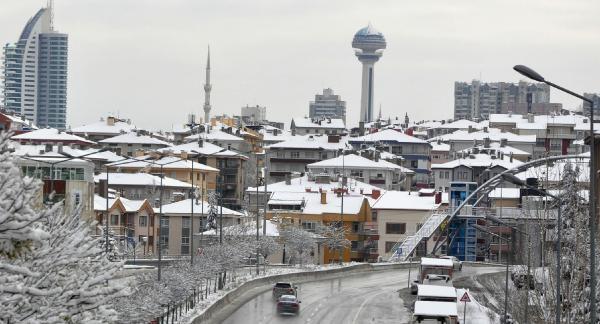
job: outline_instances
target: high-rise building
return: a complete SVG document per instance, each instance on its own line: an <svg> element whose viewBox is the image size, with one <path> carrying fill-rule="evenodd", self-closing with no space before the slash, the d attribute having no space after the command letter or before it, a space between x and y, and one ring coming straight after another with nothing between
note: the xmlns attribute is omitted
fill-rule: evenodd
<svg viewBox="0 0 600 324"><path fill-rule="evenodd" d="M68 35L54 31L52 2L49 2L49 7L41 9L28 21L17 42L5 45L3 49L3 75L4 79L3 94L3 103L6 109L17 113L34 122L41 127L47 126L62 129L66 128Z"/></svg>
<svg viewBox="0 0 600 324"><path fill-rule="evenodd" d="M210 112L211 108L210 99L210 94L212 87L210 83L210 47L208 50L206 69L205 83L204 87L205 93L205 101L203 109L204 109L204 122L207 123L210 121Z"/></svg>
<svg viewBox="0 0 600 324"><path fill-rule="evenodd" d="M346 102L341 100L341 98L339 95L335 95L332 89L328 88L323 90L323 94L315 94L315 100L310 102L309 107L309 116L311 119L318 118L330 118L341 119L346 123Z"/></svg>
<svg viewBox="0 0 600 324"><path fill-rule="evenodd" d="M550 97L550 87L542 83L529 83L522 81L517 84L503 82L483 83L478 80L473 80L470 84L465 82L455 82L454 97L455 101L454 108L454 119L487 119L489 115L499 113L517 104L534 104L549 103ZM548 110L554 107L548 105Z"/></svg>
<svg viewBox="0 0 600 324"><path fill-rule="evenodd" d="M241 108L241 114L242 120L247 123L259 123L267 120L266 115L266 107L262 107L258 105L254 106L250 106L246 105L246 106Z"/></svg>
<svg viewBox="0 0 600 324"><path fill-rule="evenodd" d="M382 55L387 44L383 34L375 29L370 25L361 29L355 34L352 43L352 47L356 49L355 54L363 65L362 74L361 107L360 117L359 121L368 122L373 121L373 109L374 87L374 65Z"/></svg>
<svg viewBox="0 0 600 324"><path fill-rule="evenodd" d="M584 97L591 99L594 103L594 120L598 120L600 116L600 93L584 93ZM583 101L583 112L585 116L589 116L590 112L590 105L587 101Z"/></svg>

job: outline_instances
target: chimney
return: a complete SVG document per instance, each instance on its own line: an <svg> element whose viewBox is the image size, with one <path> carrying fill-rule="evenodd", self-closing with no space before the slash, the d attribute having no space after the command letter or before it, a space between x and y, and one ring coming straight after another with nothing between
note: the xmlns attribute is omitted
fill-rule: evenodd
<svg viewBox="0 0 600 324"><path fill-rule="evenodd" d="M114 126L115 122L115 117L113 116L109 116L106 121L108 126Z"/></svg>
<svg viewBox="0 0 600 324"><path fill-rule="evenodd" d="M441 204L442 200L442 192L436 192L435 195L435 204Z"/></svg>
<svg viewBox="0 0 600 324"><path fill-rule="evenodd" d="M468 128L468 133L473 133L474 131L474 129L472 125L469 125Z"/></svg>
<svg viewBox="0 0 600 324"><path fill-rule="evenodd" d="M203 139L199 133L198 142L198 147L201 148L203 147Z"/></svg>
<svg viewBox="0 0 600 324"><path fill-rule="evenodd" d="M363 194L364 190L363 188L360 188L360 191L359 191L361 195Z"/></svg>
<svg viewBox="0 0 600 324"><path fill-rule="evenodd" d="M100 179L97 188L97 194L102 197L104 198L108 198L106 197L107 191L107 183L106 179ZM106 206L102 206L100 207L104 207Z"/></svg>
<svg viewBox="0 0 600 324"><path fill-rule="evenodd" d="M380 190L376 189L373 189L372 191L371 198L376 199L378 199L379 198L381 193Z"/></svg>
<svg viewBox="0 0 600 324"><path fill-rule="evenodd" d="M328 143L339 143L340 139L340 136L339 135L335 135L329 134L328 137Z"/></svg>
<svg viewBox="0 0 600 324"><path fill-rule="evenodd" d="M359 136L364 136L365 134L365 128L364 121L360 121L359 124Z"/></svg>
<svg viewBox="0 0 600 324"><path fill-rule="evenodd" d="M510 152L509 156L509 160L512 164L513 160L513 152Z"/></svg>
<svg viewBox="0 0 600 324"><path fill-rule="evenodd" d="M327 204L327 197L326 199L327 193L325 192L320 192L320 203L323 204Z"/></svg>
<svg viewBox="0 0 600 324"><path fill-rule="evenodd" d="M483 129L484 133L488 133L488 127L486 126L487 127L483 127Z"/></svg>
<svg viewBox="0 0 600 324"><path fill-rule="evenodd" d="M46 143L44 149L44 151L45 153L50 152L53 150L53 145L50 143Z"/></svg>
<svg viewBox="0 0 600 324"><path fill-rule="evenodd" d="M484 138L484 148L490 148L490 139L491 138L488 137Z"/></svg>
<svg viewBox="0 0 600 324"><path fill-rule="evenodd" d="M63 152L63 143L59 143L57 144L56 145L56 151L60 154L64 153Z"/></svg>
<svg viewBox="0 0 600 324"><path fill-rule="evenodd" d="M288 173L286 174L285 175L285 184L287 185L291 185L291 175L292 174Z"/></svg>
<svg viewBox="0 0 600 324"><path fill-rule="evenodd" d="M291 135L294 136L296 135L296 130L297 129L293 128L291 130Z"/></svg>
<svg viewBox="0 0 600 324"><path fill-rule="evenodd" d="M507 140L506 138L502 138L500 141L500 147L506 147L507 145Z"/></svg>
<svg viewBox="0 0 600 324"><path fill-rule="evenodd" d="M528 123L534 123L534 115L530 113L527 115Z"/></svg>

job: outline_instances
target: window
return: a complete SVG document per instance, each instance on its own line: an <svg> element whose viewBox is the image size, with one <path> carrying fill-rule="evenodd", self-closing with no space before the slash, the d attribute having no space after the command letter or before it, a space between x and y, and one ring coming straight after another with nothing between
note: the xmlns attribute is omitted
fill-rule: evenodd
<svg viewBox="0 0 600 324"><path fill-rule="evenodd" d="M166 228L170 227L169 226L169 219L167 218L162 218L160 219L161 227Z"/></svg>
<svg viewBox="0 0 600 324"><path fill-rule="evenodd" d="M404 223L386 223L386 234L405 234L406 232L406 224Z"/></svg>
<svg viewBox="0 0 600 324"><path fill-rule="evenodd" d="M188 228L192 227L190 225L190 218L188 217L182 217L182 228Z"/></svg>
<svg viewBox="0 0 600 324"><path fill-rule="evenodd" d="M358 241L351 241L351 251L357 251L359 246Z"/></svg>
<svg viewBox="0 0 600 324"><path fill-rule="evenodd" d="M371 215L373 223L374 222L378 221L377 220L378 214L377 216L377 211L372 211L372 215Z"/></svg>
<svg viewBox="0 0 600 324"><path fill-rule="evenodd" d="M390 241L386 241L385 244L385 253L389 253L392 249L396 243L397 242Z"/></svg>
<svg viewBox="0 0 600 324"><path fill-rule="evenodd" d="M291 152L291 158L299 158L300 155L299 152L295 151L293 152Z"/></svg>
<svg viewBox="0 0 600 324"><path fill-rule="evenodd" d="M412 160L410 164L411 166L411 168L418 168L418 160Z"/></svg>
<svg viewBox="0 0 600 324"><path fill-rule="evenodd" d="M110 225L118 225L118 223L119 215L117 215L111 214L110 217Z"/></svg>
<svg viewBox="0 0 600 324"><path fill-rule="evenodd" d="M148 217L146 216L139 216L139 226L142 227L147 227L147 223Z"/></svg>
<svg viewBox="0 0 600 324"><path fill-rule="evenodd" d="M353 222L352 225L352 231L355 233L359 231L360 227L360 223L358 222Z"/></svg>
<svg viewBox="0 0 600 324"><path fill-rule="evenodd" d="M314 232L316 229L316 223L314 222L302 222L302 228L307 231L312 232Z"/></svg>

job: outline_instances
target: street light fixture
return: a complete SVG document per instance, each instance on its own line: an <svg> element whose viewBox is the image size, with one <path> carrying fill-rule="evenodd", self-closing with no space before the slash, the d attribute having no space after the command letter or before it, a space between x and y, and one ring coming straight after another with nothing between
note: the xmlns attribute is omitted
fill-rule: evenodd
<svg viewBox="0 0 600 324"><path fill-rule="evenodd" d="M512 68L523 75L536 81L541 82L589 103L590 105L590 187L589 194L590 216L590 273L590 320L591 324L596 322L596 246L596 204L595 200L596 196L596 172L595 149L594 116L594 101L565 88L548 81L538 73L526 66L522 65L517 65Z"/></svg>

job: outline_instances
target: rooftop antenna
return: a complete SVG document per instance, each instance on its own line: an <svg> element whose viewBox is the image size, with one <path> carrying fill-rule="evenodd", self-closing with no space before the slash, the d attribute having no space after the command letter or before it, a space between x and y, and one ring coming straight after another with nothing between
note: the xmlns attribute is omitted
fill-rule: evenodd
<svg viewBox="0 0 600 324"><path fill-rule="evenodd" d="M49 17L50 17L49 22L49 27L50 31L53 31L54 29L53 23L54 21L53 0L48 0L47 3L47 11L48 9L50 14Z"/></svg>

